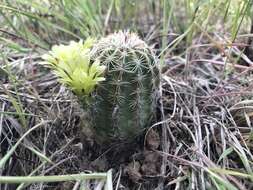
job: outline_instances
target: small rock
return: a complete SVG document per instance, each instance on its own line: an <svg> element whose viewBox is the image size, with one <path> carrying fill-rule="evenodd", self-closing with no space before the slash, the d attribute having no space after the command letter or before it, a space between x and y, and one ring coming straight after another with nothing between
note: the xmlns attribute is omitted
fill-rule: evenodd
<svg viewBox="0 0 253 190"><path fill-rule="evenodd" d="M144 175L151 176L156 175L158 174L156 165L153 163L144 163L141 168L141 170Z"/></svg>
<svg viewBox="0 0 253 190"><path fill-rule="evenodd" d="M139 173L140 169L140 163L138 161L134 161L130 163L129 163L126 167L124 171L125 171L125 173L129 176L130 180L134 182L134 183L138 183L142 178L142 176L140 172Z"/></svg>
<svg viewBox="0 0 253 190"><path fill-rule="evenodd" d="M151 176L158 175L159 173L160 163L161 165L160 160L160 155L155 152L150 151L146 151L145 153L144 151L144 159L143 163L141 167L142 174L144 175Z"/></svg>
<svg viewBox="0 0 253 190"><path fill-rule="evenodd" d="M98 171L105 171L109 168L106 167L108 167L108 163L106 159L105 158L102 158L98 159L92 162L91 165L93 169L93 170Z"/></svg>
<svg viewBox="0 0 253 190"><path fill-rule="evenodd" d="M155 130L151 129L148 132L148 133L146 137L147 148L151 150L157 150L160 144L160 137L159 135Z"/></svg>

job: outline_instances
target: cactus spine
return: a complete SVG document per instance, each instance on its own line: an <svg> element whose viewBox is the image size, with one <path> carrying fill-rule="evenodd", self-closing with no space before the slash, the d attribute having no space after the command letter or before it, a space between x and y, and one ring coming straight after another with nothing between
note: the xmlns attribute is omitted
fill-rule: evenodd
<svg viewBox="0 0 253 190"><path fill-rule="evenodd" d="M93 57L99 59L102 65L106 66L104 76L106 80L100 83L97 87L92 106L90 106L90 112L93 124L99 136L104 139L128 139L133 137L140 133L144 128L148 126L155 112L156 93L159 85L159 76L160 74L156 58L151 48L134 33L126 32L118 32L101 39L97 42L93 48Z"/></svg>

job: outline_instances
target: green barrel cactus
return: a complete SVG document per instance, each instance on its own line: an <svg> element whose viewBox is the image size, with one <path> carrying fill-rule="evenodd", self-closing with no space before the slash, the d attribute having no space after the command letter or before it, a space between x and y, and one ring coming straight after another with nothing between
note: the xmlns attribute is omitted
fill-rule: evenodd
<svg viewBox="0 0 253 190"><path fill-rule="evenodd" d="M104 74L105 80L98 85L95 91L92 104L89 108L90 115L97 135L104 141L115 139L130 139L134 137L150 125L150 123L155 113L155 107L160 75L156 57L152 49L134 33L126 32L118 32L101 39L95 44L92 50L92 57L99 60L106 68Z"/></svg>
<svg viewBox="0 0 253 190"><path fill-rule="evenodd" d="M87 123L94 131L98 142L108 142L112 140L125 139L123 140L131 139L138 135L141 131L148 127L155 113L157 93L159 85L160 74L156 58L152 49L134 33L126 32L119 32L100 39L97 43L92 39L87 39L84 43L83 41L77 42L71 41L69 45L61 45L53 46L50 52L41 57L45 60L43 63L50 67L58 77L59 81L71 89L77 96L84 109L86 110L89 116Z"/></svg>

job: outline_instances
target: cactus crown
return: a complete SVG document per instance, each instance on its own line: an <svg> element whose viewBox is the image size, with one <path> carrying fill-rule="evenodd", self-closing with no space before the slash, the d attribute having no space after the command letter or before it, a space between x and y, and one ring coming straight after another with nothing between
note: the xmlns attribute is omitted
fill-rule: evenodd
<svg viewBox="0 0 253 190"><path fill-rule="evenodd" d="M69 45L63 45L53 46L51 51L47 54L43 55L42 57L45 61L43 63L49 66L59 78L60 82L66 85L71 88L73 92L79 96L87 96L94 91L96 85L106 79L102 75L105 69L105 66L101 66L99 61L96 60L91 64L90 57L90 49L95 41L94 39L87 39L83 44L83 41L77 42L71 41Z"/></svg>
<svg viewBox="0 0 253 190"><path fill-rule="evenodd" d="M130 31L122 32L124 31L120 31L113 34L111 34L104 38L101 38L96 46L102 49L103 48L112 48L125 49L123 48L135 49L148 48L147 44L142 40L134 33L128 32Z"/></svg>
<svg viewBox="0 0 253 190"><path fill-rule="evenodd" d="M93 51L93 57L99 58L102 64L107 66L107 73L109 73L117 71L135 73L137 77L144 77L143 74L145 74L145 70L154 75L154 80L157 81L157 77L159 77L158 68L156 61L157 61L152 49L142 40L134 33L126 31L126 32L121 31L116 33L108 35L107 37L101 38L94 46ZM140 78L136 78L136 80L141 80Z"/></svg>

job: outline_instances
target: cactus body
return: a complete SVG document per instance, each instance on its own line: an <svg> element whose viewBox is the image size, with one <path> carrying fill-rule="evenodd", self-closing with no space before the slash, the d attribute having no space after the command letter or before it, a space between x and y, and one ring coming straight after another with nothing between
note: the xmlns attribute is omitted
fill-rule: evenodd
<svg viewBox="0 0 253 190"><path fill-rule="evenodd" d="M105 71L104 76L106 80L100 83L97 87L92 105L89 110L91 115L92 121L97 134L104 140L113 139L128 139L134 137L141 132L144 128L148 126L155 112L156 93L159 85L159 70L156 58L150 47L135 34L127 32L119 32L100 39L93 49L93 56L99 59L102 65L105 65L107 69Z"/></svg>

